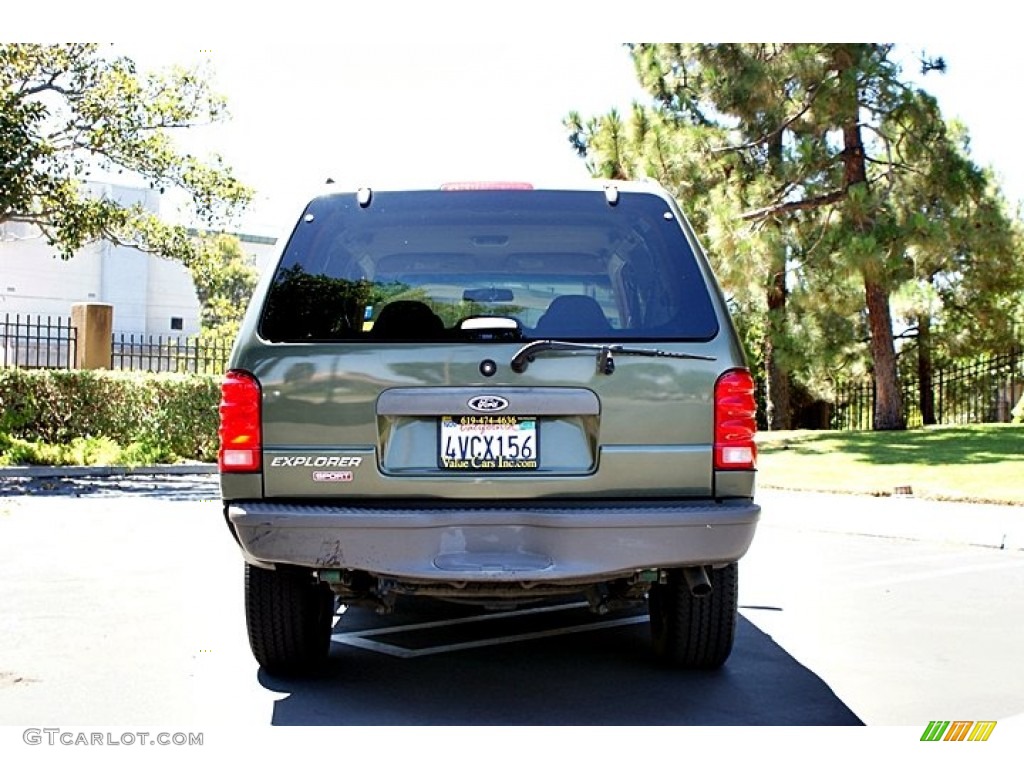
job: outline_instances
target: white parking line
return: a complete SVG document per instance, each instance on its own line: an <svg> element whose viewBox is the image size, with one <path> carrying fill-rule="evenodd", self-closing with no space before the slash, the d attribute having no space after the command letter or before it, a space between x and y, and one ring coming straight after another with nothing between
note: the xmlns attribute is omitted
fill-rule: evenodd
<svg viewBox="0 0 1024 768"><path fill-rule="evenodd" d="M943 551L924 555L909 557L894 557L885 559L865 561L837 567L832 567L823 575L844 574L857 571L867 571L887 569L891 567L901 567L919 564L925 564L946 561L963 561L969 559L973 559L979 562L990 560L992 555L991 551L981 550L971 553L966 553L961 549L947 549Z"/></svg>
<svg viewBox="0 0 1024 768"><path fill-rule="evenodd" d="M552 629L418 649L407 649L369 638L420 630L460 625L513 617L555 612L584 607L587 603L576 603L469 617L337 634L330 639L335 642L400 658L412 658L549 637L648 622L648 617L643 615Z"/></svg>
<svg viewBox="0 0 1024 768"><path fill-rule="evenodd" d="M1024 558L1016 561L957 567L920 572L902 575L897 575L866 582L855 582L848 585L847 589L870 589L890 586L898 584L930 580L955 576L968 575L996 570L1024 568Z"/></svg>

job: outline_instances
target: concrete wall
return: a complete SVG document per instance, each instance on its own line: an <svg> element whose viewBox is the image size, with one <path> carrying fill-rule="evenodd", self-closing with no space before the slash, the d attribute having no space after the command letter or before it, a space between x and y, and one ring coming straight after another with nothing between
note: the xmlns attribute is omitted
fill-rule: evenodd
<svg viewBox="0 0 1024 768"><path fill-rule="evenodd" d="M80 301L99 301L101 296L102 257L98 248L90 246L79 252L72 260L62 261L33 226L7 223L0 228L0 313L22 314L69 315L71 302Z"/></svg>
<svg viewBox="0 0 1024 768"><path fill-rule="evenodd" d="M9 223L0 226L0 314L69 316L74 302L101 302L113 305L113 333L165 335L192 334L199 332L199 306L189 271L180 264L105 242L89 244L67 261L60 259L34 226ZM140 201L148 210L159 211L159 197L154 191L107 184L89 184L95 194L107 196L127 205ZM278 250L273 238L239 235L245 251L252 254L258 266L265 268ZM172 320L180 318L181 330L172 329Z"/></svg>

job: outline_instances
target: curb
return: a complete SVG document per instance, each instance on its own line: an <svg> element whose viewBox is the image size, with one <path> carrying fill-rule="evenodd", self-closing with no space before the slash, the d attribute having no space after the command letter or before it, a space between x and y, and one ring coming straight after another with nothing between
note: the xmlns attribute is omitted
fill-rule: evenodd
<svg viewBox="0 0 1024 768"><path fill-rule="evenodd" d="M825 492L762 487L759 500L771 499L762 514L761 523L803 529L963 544L1024 552L1024 510L1019 506L894 496L885 499L854 494L832 494ZM182 476L215 475L219 467L213 463L196 463L131 467L105 466L30 466L0 467L0 479L109 478L140 476ZM787 497L799 498L802 503L792 505L785 503ZM814 508L813 501L822 500L822 507ZM820 510L825 506L832 514L823 515ZM867 498L872 500L869 510L863 502Z"/></svg>
<svg viewBox="0 0 1024 768"><path fill-rule="evenodd" d="M174 476L216 474L218 469L215 463L194 464L157 465L133 467L101 466L17 466L0 468L0 479L11 478L60 478L109 477L169 475Z"/></svg>
<svg viewBox="0 0 1024 768"><path fill-rule="evenodd" d="M863 496L830 494L821 492L765 490L759 499L762 505L761 524L802 530L874 536L895 539L963 544L1001 550L1024 551L1024 515L1020 506L943 501L901 497L873 498L866 504Z"/></svg>

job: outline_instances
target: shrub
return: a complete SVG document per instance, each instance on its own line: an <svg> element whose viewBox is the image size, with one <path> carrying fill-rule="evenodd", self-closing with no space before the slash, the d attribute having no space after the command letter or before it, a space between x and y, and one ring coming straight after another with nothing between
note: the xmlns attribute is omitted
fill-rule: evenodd
<svg viewBox="0 0 1024 768"><path fill-rule="evenodd" d="M207 375L106 371L22 370L0 370L0 449L9 463L122 463L137 464L186 459L209 461L215 458L217 441L219 377Z"/></svg>

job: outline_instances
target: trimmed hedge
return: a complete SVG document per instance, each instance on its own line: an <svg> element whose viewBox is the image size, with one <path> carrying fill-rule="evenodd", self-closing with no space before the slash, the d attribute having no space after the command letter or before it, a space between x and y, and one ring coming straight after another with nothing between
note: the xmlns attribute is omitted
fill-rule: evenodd
<svg viewBox="0 0 1024 768"><path fill-rule="evenodd" d="M181 459L211 461L216 458L220 377L209 375L107 371L82 371L3 369L0 373L0 450L10 453L12 445L56 446L63 448L86 441L103 444L111 442L135 455L166 460ZM42 455L46 464L48 453L37 451L28 455Z"/></svg>

